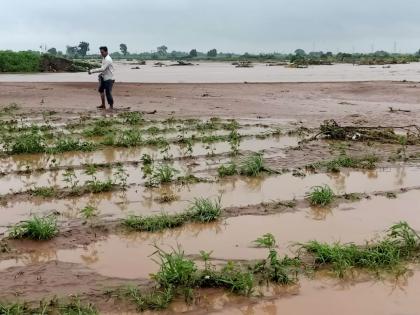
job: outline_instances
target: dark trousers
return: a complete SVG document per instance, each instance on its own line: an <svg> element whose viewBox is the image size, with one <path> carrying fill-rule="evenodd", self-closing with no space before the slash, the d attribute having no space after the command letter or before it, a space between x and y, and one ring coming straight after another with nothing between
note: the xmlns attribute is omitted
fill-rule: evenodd
<svg viewBox="0 0 420 315"><path fill-rule="evenodd" d="M112 107L114 103L113 97L112 94L112 90L114 82L114 80L103 80L101 77L99 80L99 87L98 91L101 93L105 92L107 101L110 106Z"/></svg>

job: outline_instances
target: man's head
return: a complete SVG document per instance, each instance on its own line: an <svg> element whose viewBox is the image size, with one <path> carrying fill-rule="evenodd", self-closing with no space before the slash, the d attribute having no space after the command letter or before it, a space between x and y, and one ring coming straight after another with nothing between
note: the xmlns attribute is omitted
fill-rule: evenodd
<svg viewBox="0 0 420 315"><path fill-rule="evenodd" d="M106 57L108 54L108 48L106 46L102 46L98 49L100 49L100 53L102 57Z"/></svg>

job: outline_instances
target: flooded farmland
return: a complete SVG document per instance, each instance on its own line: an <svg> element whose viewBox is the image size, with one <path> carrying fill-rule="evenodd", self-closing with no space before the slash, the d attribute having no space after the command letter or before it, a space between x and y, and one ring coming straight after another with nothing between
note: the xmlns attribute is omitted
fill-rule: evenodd
<svg viewBox="0 0 420 315"><path fill-rule="evenodd" d="M405 113L394 115L394 127L375 126L373 121L353 123L348 120L309 121L287 117L244 115L169 116L125 109L99 114L93 111L28 111L27 107L12 104L1 108L0 199L0 275L0 300L37 304L43 299L64 298L75 294L82 303L93 303L101 314L133 314L144 310L148 314L278 314L284 311L302 314L313 308L321 315L333 297L331 309L338 311L344 305L352 310L347 313L374 314L415 313L420 245L420 204L420 135ZM357 306L349 304L348 299L360 302Z"/></svg>
<svg viewBox="0 0 420 315"><path fill-rule="evenodd" d="M400 80L417 81L420 71L420 63L414 63L385 67L381 65L369 66L362 66L347 64L343 64L316 66L311 66L307 69L296 69L279 66L272 67L262 63L257 63L251 68L236 68L228 62L203 62L197 63L192 66L170 66L174 62L165 62L168 66L156 67L153 61L148 61L146 65L142 65L137 69L132 69L134 64L126 63L117 64L116 75L119 82L164 83L221 83L254 82L324 82L390 80L402 81ZM0 82L91 82L95 80L86 73L40 73L36 74L0 74Z"/></svg>

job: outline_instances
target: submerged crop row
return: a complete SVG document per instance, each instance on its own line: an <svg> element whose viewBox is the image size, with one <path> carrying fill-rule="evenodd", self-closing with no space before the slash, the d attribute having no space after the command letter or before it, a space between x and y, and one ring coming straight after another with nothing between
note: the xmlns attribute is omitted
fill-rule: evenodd
<svg viewBox="0 0 420 315"><path fill-rule="evenodd" d="M267 234L254 241L258 246L268 248L267 258L256 262L238 263L231 261L221 266L214 265L211 261L211 252L200 251L200 257L203 262L203 267L199 267L195 261L187 257L181 247L166 251L155 245L156 251L154 260L159 266L158 271L151 276L155 284L152 288L144 289L134 286L126 286L106 291L105 296L111 296L125 302L133 303L138 311L166 309L176 297L183 297L187 303L194 302L196 295L196 290L202 288L216 288L225 289L237 294L249 296L258 296L256 289L260 285L271 283L282 285L288 285L298 282L300 276L311 274L317 270L328 270L337 276L342 277L356 269L368 271L378 274L382 272L401 274L406 270L405 264L418 258L420 251L420 236L405 221L392 226L383 238L379 240L368 242L364 245L357 245L352 243L344 244L338 243L330 244L313 241L297 245L297 257L281 257L276 248L276 241L271 234ZM78 299L68 304L54 304L50 305L65 310L74 309L77 314L95 314L96 310L92 305L82 305ZM6 314L31 314L31 308L25 304L14 304L0 303L0 309ZM51 310L48 305L45 310Z"/></svg>

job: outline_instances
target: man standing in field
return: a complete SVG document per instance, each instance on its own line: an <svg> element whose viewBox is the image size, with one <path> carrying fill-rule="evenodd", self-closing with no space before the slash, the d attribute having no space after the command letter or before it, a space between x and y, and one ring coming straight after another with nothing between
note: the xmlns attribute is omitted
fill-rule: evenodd
<svg viewBox="0 0 420 315"><path fill-rule="evenodd" d="M99 73L99 88L98 90L100 94L101 98L101 105L96 108L100 109L105 109L105 95L111 110L113 109L114 102L112 94L112 90L114 82L115 82L113 74L114 71L112 58L108 55L108 48L105 46L100 46L100 53L103 58L102 60L102 64L101 68L92 69L87 72L90 74L95 73Z"/></svg>

